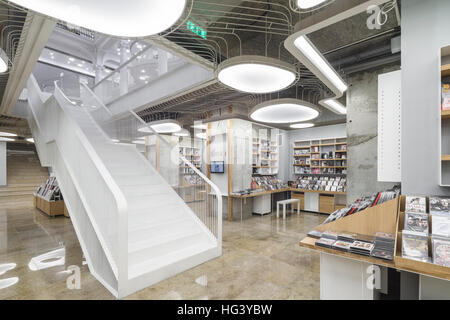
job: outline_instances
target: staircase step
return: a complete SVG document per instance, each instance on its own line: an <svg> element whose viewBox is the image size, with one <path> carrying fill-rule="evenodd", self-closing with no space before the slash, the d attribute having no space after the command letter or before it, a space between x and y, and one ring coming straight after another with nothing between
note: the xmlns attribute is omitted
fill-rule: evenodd
<svg viewBox="0 0 450 320"><path fill-rule="evenodd" d="M168 265L173 264L215 248L217 246L211 242L204 242L202 243L197 243L179 250L175 250L157 258L151 258L143 261L139 263L131 264L129 266L129 278L131 279L152 271L163 268Z"/></svg>
<svg viewBox="0 0 450 320"><path fill-rule="evenodd" d="M136 185L128 186L122 186L121 189L126 197L150 196L154 195L165 194L167 193L167 191L158 184L153 184L155 185L142 185L134 186Z"/></svg>
<svg viewBox="0 0 450 320"><path fill-rule="evenodd" d="M165 231L172 234L183 234L187 230L193 229L198 229L198 226L196 222L192 220L192 218L187 215L181 218L175 219L170 219L162 220L158 223L141 223L140 225L132 224L128 229L129 231L128 240L130 244L140 242L149 237L149 235L160 234Z"/></svg>
<svg viewBox="0 0 450 320"><path fill-rule="evenodd" d="M183 233L171 233L169 229L165 235L162 234L161 229L157 234L149 235L149 237L139 242L129 243L128 247L129 249L129 263L133 265L141 263L151 258L157 258L167 253L200 243L209 241L208 237L199 227L194 229L184 231Z"/></svg>
<svg viewBox="0 0 450 320"><path fill-rule="evenodd" d="M127 197L128 207L130 213L135 212L141 212L145 210L151 210L157 212L169 212L172 210L176 210L181 209L180 202L174 201L174 197L178 195L163 193L165 194L158 194L149 196L145 196Z"/></svg>
<svg viewBox="0 0 450 320"><path fill-rule="evenodd" d="M175 222L185 218L189 216L187 213L182 210L175 210L170 212L170 214L158 214L158 213L146 210L147 211L143 211L135 213L130 213L128 217L128 227L130 231L147 227L147 226L152 225L167 224L165 223Z"/></svg>

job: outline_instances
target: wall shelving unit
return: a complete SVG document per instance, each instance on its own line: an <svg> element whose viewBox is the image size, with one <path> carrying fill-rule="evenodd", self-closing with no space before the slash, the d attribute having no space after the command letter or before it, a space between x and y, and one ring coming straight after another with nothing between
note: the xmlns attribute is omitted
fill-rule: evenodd
<svg viewBox="0 0 450 320"><path fill-rule="evenodd" d="M293 144L293 157L294 175L346 175L347 171L347 143L346 138L329 138L331 139L309 140L295 141Z"/></svg>
<svg viewBox="0 0 450 320"><path fill-rule="evenodd" d="M265 128L263 129L255 129L253 132L252 147L253 169L253 175L263 175L261 176L277 175L279 167L279 148L277 140L278 129L271 129Z"/></svg>

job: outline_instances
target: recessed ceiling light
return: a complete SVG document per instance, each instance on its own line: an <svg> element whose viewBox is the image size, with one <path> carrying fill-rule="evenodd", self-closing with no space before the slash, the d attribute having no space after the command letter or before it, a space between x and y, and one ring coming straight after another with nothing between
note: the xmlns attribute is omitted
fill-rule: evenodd
<svg viewBox="0 0 450 320"><path fill-rule="evenodd" d="M69 57L69 59L68 60L72 62L75 60L73 57Z"/></svg>
<svg viewBox="0 0 450 320"><path fill-rule="evenodd" d="M317 118L319 115L318 109L312 104L305 101L287 98L283 99L273 100L264 102L256 106L250 111L250 116L253 120L266 123L291 123L307 121Z"/></svg>
<svg viewBox="0 0 450 320"><path fill-rule="evenodd" d="M346 114L347 112L347 108L337 101L332 99L328 99L322 102L327 107L332 111L337 112L341 114Z"/></svg>
<svg viewBox="0 0 450 320"><path fill-rule="evenodd" d="M297 4L299 8L304 9L308 9L316 6L326 1L327 0L297 0Z"/></svg>
<svg viewBox="0 0 450 320"><path fill-rule="evenodd" d="M0 137L0 142L11 142L16 140L12 138L10 138L4 137Z"/></svg>
<svg viewBox="0 0 450 320"><path fill-rule="evenodd" d="M169 119L165 120L163 120L151 122L147 126L143 126L137 130L141 132L153 133L153 132L148 126L149 126L158 133L172 133L177 132L181 130L181 126L180 125L177 121Z"/></svg>
<svg viewBox="0 0 450 320"><path fill-rule="evenodd" d="M142 68L141 73L145 73L146 71L147 70L143 69Z"/></svg>
<svg viewBox="0 0 450 320"><path fill-rule="evenodd" d="M296 123L298 124L294 124L290 125L290 128L297 129L301 129L314 127L315 125L312 123Z"/></svg>
<svg viewBox="0 0 450 320"><path fill-rule="evenodd" d="M25 140L31 143L34 143L34 139L32 138L28 138Z"/></svg>
<svg viewBox="0 0 450 320"><path fill-rule="evenodd" d="M185 137L190 135L188 130L184 129L182 129L178 132L173 133L174 136Z"/></svg>
<svg viewBox="0 0 450 320"><path fill-rule="evenodd" d="M83 67L84 66L80 63L76 65L79 67Z"/></svg>
<svg viewBox="0 0 450 320"><path fill-rule="evenodd" d="M5 51L1 48L0 49L0 73L3 73L7 71L8 69L8 62L9 60L7 55Z"/></svg>
<svg viewBox="0 0 450 320"><path fill-rule="evenodd" d="M176 23L183 13L186 5L186 0L171 0L169 3L164 0L135 0L131 1L127 0L117 0L113 1L107 0L80 0L76 1L72 0L11 0L11 2L45 15L76 25L99 32L110 35L122 37L143 37L159 33L167 29Z"/></svg>
<svg viewBox="0 0 450 320"><path fill-rule="evenodd" d="M310 65L306 65L309 69L314 66L320 74L315 74L320 78L324 77L335 87L342 93L346 91L348 87L333 68L330 65L321 54L313 45L306 36L300 36L294 41L294 45L301 51L303 55L308 61ZM301 62L305 64L303 60Z"/></svg>
<svg viewBox="0 0 450 320"><path fill-rule="evenodd" d="M293 84L296 79L296 68L280 60L261 56L238 56L226 60L220 64L217 70L217 77L219 81L227 86L240 91L251 93L269 93L278 91L286 88Z"/></svg>
<svg viewBox="0 0 450 320"><path fill-rule="evenodd" d="M9 137L16 137L17 135L17 134L5 132L0 132L0 136Z"/></svg>
<svg viewBox="0 0 450 320"><path fill-rule="evenodd" d="M145 144L145 141L143 140L135 140L133 141L132 142L132 143L137 144Z"/></svg>

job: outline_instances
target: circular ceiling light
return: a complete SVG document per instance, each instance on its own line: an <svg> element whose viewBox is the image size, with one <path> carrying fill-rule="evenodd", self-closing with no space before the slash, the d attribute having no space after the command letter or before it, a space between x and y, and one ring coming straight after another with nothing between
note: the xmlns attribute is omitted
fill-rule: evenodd
<svg viewBox="0 0 450 320"><path fill-rule="evenodd" d="M299 129L310 128L315 126L315 124L311 123L298 123L290 125L290 128L295 129Z"/></svg>
<svg viewBox="0 0 450 320"><path fill-rule="evenodd" d="M238 56L226 60L220 64L216 72L218 80L225 85L232 88L243 92L260 94L265 93L269 93L279 91L292 85L297 80L297 71L295 67L289 64L277 59L261 56Z"/></svg>
<svg viewBox="0 0 450 320"><path fill-rule="evenodd" d="M12 138L0 137L0 142L11 142L16 140Z"/></svg>
<svg viewBox="0 0 450 320"><path fill-rule="evenodd" d="M250 117L255 121L267 123L290 123L303 122L317 118L320 114L316 106L308 102L295 99L287 98L285 99L272 100L261 103L253 108L250 113Z"/></svg>
<svg viewBox="0 0 450 320"><path fill-rule="evenodd" d="M207 139L207 134L204 132L198 132L196 135L197 138L205 140Z"/></svg>
<svg viewBox="0 0 450 320"><path fill-rule="evenodd" d="M28 138L25 140L31 143L34 143L34 139L32 138Z"/></svg>
<svg viewBox="0 0 450 320"><path fill-rule="evenodd" d="M4 132L0 132L0 136L12 137L16 137L17 135L13 133Z"/></svg>
<svg viewBox="0 0 450 320"><path fill-rule="evenodd" d="M304 9L309 9L317 6L322 3L326 1L327 0L297 0L297 4L299 8Z"/></svg>
<svg viewBox="0 0 450 320"><path fill-rule="evenodd" d="M3 49L1 47L0 49L0 73L5 73L8 69L8 59L7 55Z"/></svg>
<svg viewBox="0 0 450 320"><path fill-rule="evenodd" d="M184 129L182 129L178 132L176 132L171 135L182 137L185 137L190 135L188 130Z"/></svg>
<svg viewBox="0 0 450 320"><path fill-rule="evenodd" d="M207 124L199 123L192 125L191 127L195 129L204 130L208 129L207 128Z"/></svg>
<svg viewBox="0 0 450 320"><path fill-rule="evenodd" d="M148 125L148 126L144 126L137 130L141 132L152 133L154 132L148 127L149 126L158 133L173 133L177 132L181 130L181 126L180 125L177 121L169 119L166 120L156 121L148 123Z"/></svg>
<svg viewBox="0 0 450 320"><path fill-rule="evenodd" d="M17 0L11 0L11 2L45 15L76 25L102 33L120 37L143 37L159 33L174 25L184 12L186 4L186 0L135 0L131 1L127 0L98 0L94 1L90 0Z"/></svg>

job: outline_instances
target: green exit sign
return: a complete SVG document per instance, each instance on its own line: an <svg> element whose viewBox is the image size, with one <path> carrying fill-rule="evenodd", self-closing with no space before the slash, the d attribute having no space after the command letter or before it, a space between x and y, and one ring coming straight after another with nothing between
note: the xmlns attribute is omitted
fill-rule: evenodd
<svg viewBox="0 0 450 320"><path fill-rule="evenodd" d="M193 33L203 38L203 39L207 39L207 31L204 29L200 27L193 22L192 21L188 21L187 24L187 29Z"/></svg>

